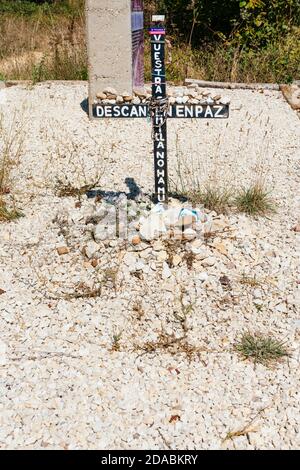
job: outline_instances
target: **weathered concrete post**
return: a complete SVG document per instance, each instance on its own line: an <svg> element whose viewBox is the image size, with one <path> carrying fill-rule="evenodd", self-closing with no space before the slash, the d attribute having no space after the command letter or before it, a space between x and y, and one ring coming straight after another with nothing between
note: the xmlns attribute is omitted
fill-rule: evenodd
<svg viewBox="0 0 300 470"><path fill-rule="evenodd" d="M88 49L89 85L89 113L92 117L92 105L97 93L108 87L112 87L121 92L127 91L131 94L133 86L132 63L132 38L131 15L131 0L86 0L87 45Z"/></svg>

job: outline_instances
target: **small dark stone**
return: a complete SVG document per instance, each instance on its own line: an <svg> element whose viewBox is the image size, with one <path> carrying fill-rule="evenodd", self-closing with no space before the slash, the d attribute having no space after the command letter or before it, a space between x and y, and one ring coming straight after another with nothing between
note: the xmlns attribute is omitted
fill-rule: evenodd
<svg viewBox="0 0 300 470"><path fill-rule="evenodd" d="M230 280L228 277L229 276L224 275L219 278L219 280L220 282L223 287L228 287L229 289L231 285Z"/></svg>

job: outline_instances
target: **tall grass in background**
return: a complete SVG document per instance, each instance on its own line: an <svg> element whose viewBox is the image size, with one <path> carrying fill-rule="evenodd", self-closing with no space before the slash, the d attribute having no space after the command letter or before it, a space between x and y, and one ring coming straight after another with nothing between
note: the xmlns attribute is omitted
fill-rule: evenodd
<svg viewBox="0 0 300 470"><path fill-rule="evenodd" d="M34 5L30 2L21 2L17 0L14 6L12 2L0 3L0 26L0 38L1 42L0 57L0 79L33 80L34 82L53 79L70 80L87 80L87 56L85 42L85 32L83 4L83 0L73 0L56 2L52 5L47 4Z"/></svg>
<svg viewBox="0 0 300 470"><path fill-rule="evenodd" d="M0 79L29 79L35 82L54 79L69 80L87 80L87 59L85 33L84 0L62 0L36 3L24 0L0 0ZM300 78L300 27L290 27L288 32L278 38L276 35L263 46L246 47L242 36L233 41L221 35L217 37L194 42L177 34L176 26L169 28L168 35L172 47L168 51L167 77L169 82L180 83L187 77L207 80L249 82L274 82L287 83ZM145 56L146 80L150 80L150 48L148 34L146 33L146 51ZM155 1L149 0L146 4L146 24L148 24L151 4L153 10ZM183 15L188 14L183 9Z"/></svg>

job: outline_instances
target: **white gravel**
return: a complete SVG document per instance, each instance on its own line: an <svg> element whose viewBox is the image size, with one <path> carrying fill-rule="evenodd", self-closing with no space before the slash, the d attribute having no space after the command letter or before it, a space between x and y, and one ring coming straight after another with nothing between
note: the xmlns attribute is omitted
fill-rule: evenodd
<svg viewBox="0 0 300 470"><path fill-rule="evenodd" d="M226 121L168 120L170 177L175 181L177 158L193 167L194 176L186 173L185 178L192 185L196 175L202 183L210 176L219 182L237 187L253 182L260 174L278 203L278 213L269 218L253 219L237 214L219 218L213 213L208 214L222 230L198 257L191 270L184 261L182 252L177 267L170 268L165 260L164 247L142 244L143 251L137 251L130 245L112 242L99 245L96 268L84 254L85 245L93 249L86 219L98 209L94 200L83 197L81 207L75 207L76 198L58 196L55 190L59 179L77 186L89 183L102 175L98 187L106 191L127 191L126 178L132 178L145 194L153 190L151 126L146 120L89 121L80 104L88 95L85 85L42 84L31 88L17 87L0 90L0 108L7 129L12 121L23 126L25 138L19 165L13 168L11 190L25 217L17 221L0 225L0 300L1 448L20 449L165 449L300 449L299 374L300 304L299 235L291 229L299 222L300 152L300 121L279 92L223 91L231 100L230 118ZM241 360L232 347L242 333L248 331L272 335L285 341L292 356L271 368ZM158 339L161 332L179 337L183 332L177 317L187 310L188 314L185 326L188 343L201 352L188 358L180 346L146 354L142 347ZM254 288L239 282L244 273L260 281ZM75 294L100 287L100 296L83 298ZM230 292L223 288L219 280L224 274L231 280ZM56 248L68 246L69 253L59 256ZM228 434L244 430L243 435L225 439ZM120 335L113 348L113 337Z"/></svg>

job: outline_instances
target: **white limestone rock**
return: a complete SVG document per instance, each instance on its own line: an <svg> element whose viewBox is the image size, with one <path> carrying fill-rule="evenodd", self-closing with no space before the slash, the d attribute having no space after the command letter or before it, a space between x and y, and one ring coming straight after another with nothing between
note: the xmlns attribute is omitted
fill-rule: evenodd
<svg viewBox="0 0 300 470"><path fill-rule="evenodd" d="M132 101L132 104L137 105L141 103L141 99L137 96L135 96Z"/></svg>
<svg viewBox="0 0 300 470"><path fill-rule="evenodd" d="M116 90L112 87L108 87L104 89L103 92L104 93L107 95L112 95L117 96L118 94Z"/></svg>
<svg viewBox="0 0 300 470"><path fill-rule="evenodd" d="M87 244L85 248L85 252L86 256L90 259L97 257L99 255L100 245L95 242L92 240L90 240Z"/></svg>

